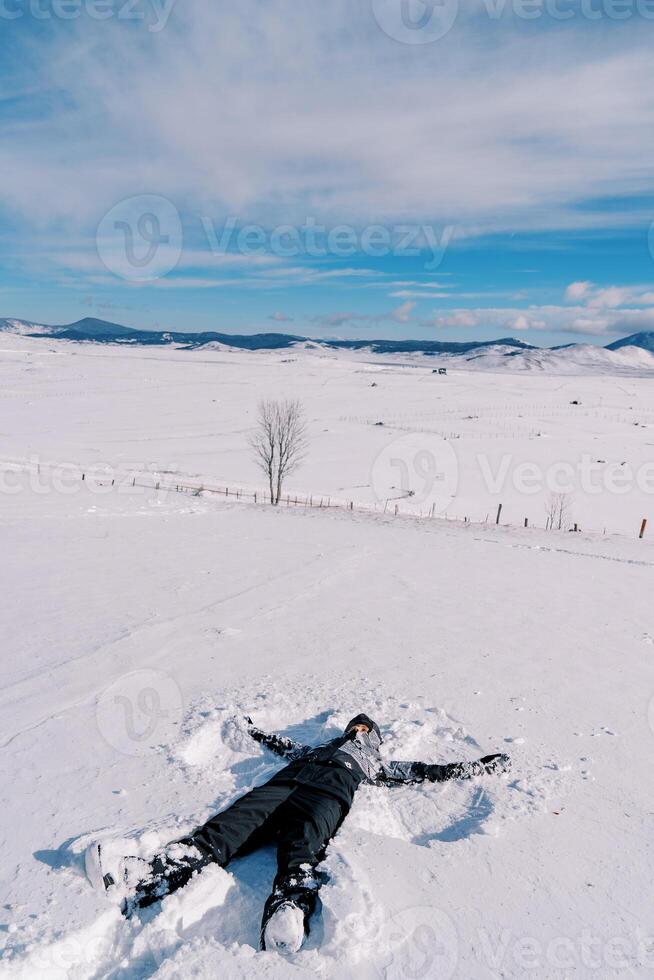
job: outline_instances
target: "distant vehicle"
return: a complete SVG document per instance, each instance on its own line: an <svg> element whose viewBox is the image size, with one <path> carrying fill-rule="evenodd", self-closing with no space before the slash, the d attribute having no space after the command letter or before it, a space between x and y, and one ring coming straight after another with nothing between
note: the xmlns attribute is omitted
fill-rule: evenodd
<svg viewBox="0 0 654 980"><path fill-rule="evenodd" d="M436 368L438 369L433 369L432 374L437 374L442 376L446 376L447 374L447 369L445 368Z"/></svg>

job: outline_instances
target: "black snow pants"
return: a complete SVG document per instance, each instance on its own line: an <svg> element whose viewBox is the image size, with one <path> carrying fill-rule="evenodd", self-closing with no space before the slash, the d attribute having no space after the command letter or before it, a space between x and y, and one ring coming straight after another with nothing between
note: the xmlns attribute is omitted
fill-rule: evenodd
<svg viewBox="0 0 654 980"><path fill-rule="evenodd" d="M264 845L276 844L278 868L272 891L265 904L262 922L262 937L269 918L284 901L291 900L303 910L307 933L310 918L314 911L323 877L316 869L323 858L326 848L349 810L348 803L314 786L304 784L291 777L278 776L238 799L227 809L213 817L191 835L176 842L154 858L148 875L139 883L133 901L126 906L125 914L131 914L134 908L145 908L186 884L197 871L214 862L225 868L234 856L247 854ZM187 854L174 854L177 844L189 849Z"/></svg>
<svg viewBox="0 0 654 980"><path fill-rule="evenodd" d="M348 808L342 801L315 788L289 781L274 780L249 792L234 802L229 808L213 817L183 842L198 849L210 863L214 861L225 867L233 857L249 853L262 846L276 843L278 868L272 891L264 908L263 927L279 905L290 898L304 910L306 925L316 906L318 892L322 879L315 869L323 858L327 846L346 814Z"/></svg>
<svg viewBox="0 0 654 980"><path fill-rule="evenodd" d="M265 844L277 844L278 878L300 871L302 868L313 869L322 860L326 846L336 831L344 816L345 805L336 798L313 788L292 782L273 781L252 790L237 800L226 810L213 817L186 840L194 845L210 859L225 867L235 855L247 853Z"/></svg>

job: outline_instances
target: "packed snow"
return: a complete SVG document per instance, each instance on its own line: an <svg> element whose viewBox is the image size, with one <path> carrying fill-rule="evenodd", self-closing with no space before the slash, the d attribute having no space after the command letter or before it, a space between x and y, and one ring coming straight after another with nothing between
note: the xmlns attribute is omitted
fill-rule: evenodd
<svg viewBox="0 0 654 980"><path fill-rule="evenodd" d="M388 443L440 427L451 433L463 485L452 496L452 515L476 518L492 504L464 479L479 446L508 445L522 462L530 451L573 459L589 442L598 458L647 462L654 403L647 379L465 374L432 377L429 368L335 356L125 350L4 336L0 372L4 406L2 523L4 576L0 593L5 651L0 699L0 741L3 747L1 978L62 980L288 977L367 978L646 977L654 968L651 756L654 748L654 546L633 531L649 500L644 491L593 498L590 523L610 523L607 535L520 527L527 501L506 497L503 523L466 523L428 516L426 501L395 514L378 506L385 489L374 465ZM308 744L331 737L360 709L380 721L385 758L452 762L504 750L514 761L510 774L459 783L359 790L351 813L328 850L321 909L305 948L288 958L257 951L260 914L275 871L270 849L206 870L185 889L129 921L86 881L82 854L91 840L146 859L271 774L280 763L246 735L243 717ZM362 509L270 506L212 494L148 488L108 477L129 466L258 486L246 444L259 397L301 397L310 421L310 453L291 489L357 501ZM106 475L57 482L45 462L108 467ZM537 424L548 436L528 435Z"/></svg>

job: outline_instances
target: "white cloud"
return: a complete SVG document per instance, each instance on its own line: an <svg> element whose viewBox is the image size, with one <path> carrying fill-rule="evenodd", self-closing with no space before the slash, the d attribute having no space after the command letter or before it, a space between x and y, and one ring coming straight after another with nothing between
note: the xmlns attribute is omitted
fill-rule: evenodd
<svg viewBox="0 0 654 980"><path fill-rule="evenodd" d="M430 326L438 328L455 327L467 328L471 327L486 328L505 333L525 333L531 331L544 331L568 335L583 335L610 338L654 328L654 310L590 308L581 306L532 305L524 309L491 307L450 311L437 311L429 321L421 321L423 326Z"/></svg>
<svg viewBox="0 0 654 980"><path fill-rule="evenodd" d="M390 313L391 319L398 323L408 323L411 318L411 314L417 303L410 301L406 301Z"/></svg>
<svg viewBox="0 0 654 980"><path fill-rule="evenodd" d="M584 300L588 309L616 309L626 306L643 306L654 305L654 293L651 286L616 286L600 287L589 281L571 283L566 289L565 298L569 300L579 301Z"/></svg>
<svg viewBox="0 0 654 980"><path fill-rule="evenodd" d="M601 336L607 333L610 325L610 321L606 319L590 319L586 317L578 317L572 321L571 330L579 334L594 336Z"/></svg>
<svg viewBox="0 0 654 980"><path fill-rule="evenodd" d="M309 318L311 323L317 324L320 328L327 328L340 327L349 324L362 324L373 325L388 322L399 324L406 324L412 322L411 314L416 304L408 301L393 310L368 314L349 311L338 312L316 315Z"/></svg>
<svg viewBox="0 0 654 980"><path fill-rule="evenodd" d="M395 291L389 294L393 298L414 298L424 300L447 297L448 293L445 289L437 292L423 292L416 290L410 290L404 289Z"/></svg>
<svg viewBox="0 0 654 980"><path fill-rule="evenodd" d="M565 298L569 300L576 301L584 299L592 285L591 281L578 281L570 284L566 289Z"/></svg>
<svg viewBox="0 0 654 980"><path fill-rule="evenodd" d="M477 314L471 310L460 310L450 314L444 315L437 318L436 325L440 327L471 328L479 325L479 320Z"/></svg>
<svg viewBox="0 0 654 980"><path fill-rule="evenodd" d="M522 332L529 330L546 330L548 326L546 321L525 315L524 313L519 313L513 321L508 323L508 327L512 330Z"/></svg>
<svg viewBox="0 0 654 980"><path fill-rule="evenodd" d="M610 287L597 290L587 303L590 308L602 309L603 308L614 309L625 304L629 299L632 294L630 290L626 288L614 287Z"/></svg>
<svg viewBox="0 0 654 980"><path fill-rule="evenodd" d="M590 26L581 18L566 23L566 31L519 31L504 21L492 45L479 45L478 26L462 14L449 36L423 50L391 40L377 27L369 2L343 0L299 5L296 0L238 0L185 0L176 4L167 27L155 35L113 18L101 23L82 17L24 50L23 75L15 78L14 90L25 89L23 121L6 128L0 148L0 201L18 221L40 228L90 229L113 204L125 197L145 192L167 195L191 220L235 214L258 221L301 223L308 214L329 222L426 221L472 229L584 226L623 218L574 207L577 201L609 194L647 195L653 189L651 176L643 164L654 152L654 89L642 83L650 75L652 55L637 19L586 43Z"/></svg>

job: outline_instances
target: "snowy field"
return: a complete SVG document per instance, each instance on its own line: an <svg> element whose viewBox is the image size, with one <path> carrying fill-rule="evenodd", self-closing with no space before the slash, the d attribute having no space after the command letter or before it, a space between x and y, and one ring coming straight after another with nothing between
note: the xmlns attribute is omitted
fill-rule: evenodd
<svg viewBox="0 0 654 980"><path fill-rule="evenodd" d="M654 970L652 811L654 732L654 537L636 538L652 499L642 474L654 445L654 391L648 378L590 375L570 377L462 372L434 377L426 364L306 352L275 354L125 350L1 337L2 459L31 461L32 472L3 472L1 609L4 644L0 720L3 767L0 938L6 947L0 977L21 980L172 978L493 978L648 977ZM381 722L387 758L451 761L506 750L513 758L512 774L476 782L360 791L350 816L328 851L322 909L306 947L289 960L256 951L259 915L275 869L269 851L241 859L226 872L210 868L187 889L129 923L89 887L80 858L88 841L100 837L147 857L273 771L274 759L244 735L237 718L249 713L260 726L309 742L329 737L357 710L366 710ZM310 422L310 453L291 490L378 506L380 512L283 508L78 479L63 483L33 461L143 469L255 487L261 484L246 447L259 397L301 397ZM484 454L495 472L504 455L542 469L590 456L634 473L628 492L574 493L575 534L519 526L544 524L547 487L526 495L509 474L499 494L486 488L477 455ZM447 515L481 521L502 502L504 526L431 520L425 513L448 495ZM393 469L415 490L397 517L381 511L387 498L397 498ZM431 459L444 469L434 489Z"/></svg>
<svg viewBox="0 0 654 980"><path fill-rule="evenodd" d="M509 361L511 372L495 373L499 355L493 351L468 363L457 358L336 353L322 349L273 352L107 347L30 338L0 333L0 389L4 420L0 459L155 473L165 480L189 479L222 486L260 488L264 485L248 445L260 398L295 397L304 404L309 425L309 450L305 463L288 484L291 492L320 499L419 514L493 522L502 503L502 523L545 527L552 494L566 497L566 525L593 532L637 536L643 517L654 525L654 355L630 347L614 353L594 348L596 356L554 354L568 371L578 363L577 374L545 373L534 366L544 352L531 352ZM610 357L613 373L628 366L631 374L607 373L606 357ZM447 363L447 377L431 373Z"/></svg>

